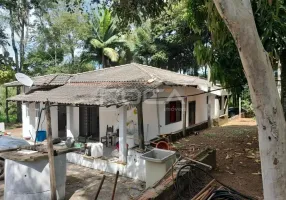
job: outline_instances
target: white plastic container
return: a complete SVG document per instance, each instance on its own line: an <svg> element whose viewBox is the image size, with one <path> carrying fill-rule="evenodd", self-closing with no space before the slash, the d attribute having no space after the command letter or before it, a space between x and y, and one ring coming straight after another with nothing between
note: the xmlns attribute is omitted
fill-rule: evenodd
<svg viewBox="0 0 286 200"><path fill-rule="evenodd" d="M91 156L96 158L104 156L103 155L103 144L101 143L86 143L88 144L86 145L91 147Z"/></svg>

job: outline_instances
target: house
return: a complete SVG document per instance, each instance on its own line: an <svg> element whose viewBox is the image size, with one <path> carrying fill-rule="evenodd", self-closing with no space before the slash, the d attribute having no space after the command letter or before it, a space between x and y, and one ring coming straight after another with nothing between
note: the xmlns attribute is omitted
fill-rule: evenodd
<svg viewBox="0 0 286 200"><path fill-rule="evenodd" d="M24 93L7 99L11 101L22 101L23 137L34 137L39 124L39 130L46 130L46 122L43 108L47 98L53 105L51 109L51 120L53 137L71 137L101 145L101 140L106 135L107 127L113 127L118 137L114 137L115 142L119 140L119 158L115 160L90 160L79 154L71 153L68 157L69 161L86 166L115 173L119 169L121 174L144 181L144 162L140 158L141 153L132 148L139 144L142 139L138 133L142 128L145 143L163 134L168 134L208 121L208 100L210 104L210 117L213 119L225 114L226 106L227 92L219 87L211 86L208 93L208 81L197 77L179 74L170 71L134 63L71 75L67 74L40 76L34 78L34 85L30 88L24 86ZM104 151L100 155L110 157L110 153L116 147L102 145L96 147ZM18 81L5 84L6 87L13 86L21 86ZM143 129L140 125L139 117L143 117Z"/></svg>

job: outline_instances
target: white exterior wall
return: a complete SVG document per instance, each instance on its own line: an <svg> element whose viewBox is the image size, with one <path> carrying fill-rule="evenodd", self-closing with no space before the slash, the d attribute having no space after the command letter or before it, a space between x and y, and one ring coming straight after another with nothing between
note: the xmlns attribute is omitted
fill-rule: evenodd
<svg viewBox="0 0 286 200"><path fill-rule="evenodd" d="M157 110L156 99L148 99L150 100L145 100L143 103L143 113L144 131L144 136L145 141L148 141L152 139L157 137L159 133L158 126Z"/></svg>
<svg viewBox="0 0 286 200"><path fill-rule="evenodd" d="M71 137L76 138L79 136L79 107L67 106L66 105L67 126L67 137Z"/></svg>
<svg viewBox="0 0 286 200"><path fill-rule="evenodd" d="M22 103L22 135L24 138L28 138L31 137L30 132L30 125L29 108L29 104L27 103Z"/></svg>
<svg viewBox="0 0 286 200"><path fill-rule="evenodd" d="M182 129L182 120L178 122L166 125L165 122L165 106L166 102L179 100L183 103L183 97L169 98L163 98L161 97L183 96L187 95L187 101L186 125L189 126L189 113L188 102L192 101L196 101L196 117L195 122L196 124L207 120L207 103L206 105L207 94L203 94L195 96L188 96L195 94L202 93L202 91L193 87L171 87L165 86L160 89L158 95L158 101L156 99L157 94L143 102L143 117L144 123L145 141L148 141L158 136L158 134L165 134L177 131ZM114 126L114 131L119 128L119 110L114 106L109 107L100 107L99 110L100 137L106 136L106 126ZM67 107L67 132L69 136L77 138L79 134L79 107L69 106L71 107ZM135 132L134 136L135 144L138 144L138 140L137 113L133 111L136 110L135 106L128 106L127 113L127 132ZM36 116L35 109L35 103L28 104L29 120L23 116L23 126L28 127L30 126L29 131L34 135L36 130L35 117ZM218 99L215 99L215 94L212 94L210 98L211 104L211 114L212 118L218 117L224 111L219 109L219 104ZM53 106L51 110L53 138L58 136L58 114L57 107ZM39 130L46 130L45 112L43 110ZM160 132L158 124L157 102L158 102L159 112L159 116ZM23 131L23 137L30 133L25 129L25 134ZM127 134L127 140L131 137ZM45 106L41 103L41 108ZM29 123L29 126L25 125Z"/></svg>
<svg viewBox="0 0 286 200"><path fill-rule="evenodd" d="M145 164L145 160L144 160L139 157L143 154L135 151L129 148L128 152L127 161L126 165L122 164L118 164L117 162L113 162L108 160L88 158L87 158L80 154L72 152L67 154L67 161L72 163L91 168L111 173L116 174L117 170L118 170L120 175L124 176L138 180L145 181L146 179Z"/></svg>
<svg viewBox="0 0 286 200"><path fill-rule="evenodd" d="M53 138L57 138L58 136L58 107L56 106L52 106L51 108L50 106L51 120L52 132Z"/></svg>
<svg viewBox="0 0 286 200"><path fill-rule="evenodd" d="M36 120L36 116L35 103L29 103L29 110L28 108L29 118L30 118L29 121L29 134L31 134L34 141L35 137L36 128L35 124Z"/></svg>
<svg viewBox="0 0 286 200"><path fill-rule="evenodd" d="M202 93L202 91L193 87L162 87L164 91L159 93L159 98L161 97L165 97L170 96L168 97L177 96L187 96L187 105L186 122L186 126L189 126L189 112L188 114L189 108L189 102L194 101L196 101L196 113L195 124L200 123L207 120L207 94L202 94L194 96L189 96L187 95L190 95ZM183 105L183 98L181 97L177 97L179 98L163 98L159 99L160 120L160 133L163 134L174 132L179 130L182 129L182 120L178 122L166 125L165 122L165 104L170 101L174 101L179 100L182 102L182 107ZM215 99L215 95L211 94L210 98L211 104L211 115L213 118L216 111L216 107L214 105ZM151 114L155 115L154 113Z"/></svg>
<svg viewBox="0 0 286 200"><path fill-rule="evenodd" d="M36 133L38 122L38 117L36 117L36 103L22 103L22 112L25 107L29 108L22 114L23 125L22 134L23 137L31 137L31 134L34 141ZM51 121L53 138L59 137L58 136L58 111L57 106L52 106L51 108L50 106L51 116ZM39 130L45 130L46 132L46 123L45 110L43 110L41 116L39 127ZM44 109L44 104L40 102L40 111L43 107ZM27 113L28 111L28 116L23 115Z"/></svg>

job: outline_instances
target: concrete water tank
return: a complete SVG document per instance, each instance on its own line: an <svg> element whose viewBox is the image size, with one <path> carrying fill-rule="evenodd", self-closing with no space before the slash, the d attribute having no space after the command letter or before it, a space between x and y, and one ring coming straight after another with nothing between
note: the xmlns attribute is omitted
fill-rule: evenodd
<svg viewBox="0 0 286 200"><path fill-rule="evenodd" d="M146 161L146 187L150 187L151 186L161 179L172 166L176 159L176 156L174 151L159 149L156 148L142 155L140 157Z"/></svg>
<svg viewBox="0 0 286 200"><path fill-rule="evenodd" d="M49 167L48 158L34 161L25 162L15 161L7 159L5 161L5 179L4 200L50 200L50 172ZM61 200L65 199L65 193L66 171L66 154L62 154L54 157L56 179L57 199Z"/></svg>

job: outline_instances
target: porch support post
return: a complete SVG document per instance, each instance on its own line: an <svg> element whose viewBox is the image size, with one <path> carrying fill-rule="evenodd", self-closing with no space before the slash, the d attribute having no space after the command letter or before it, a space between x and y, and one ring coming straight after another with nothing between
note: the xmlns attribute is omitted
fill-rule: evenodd
<svg viewBox="0 0 286 200"><path fill-rule="evenodd" d="M183 132L183 136L186 136L186 118L187 104L187 97L184 97L183 102L182 108L183 110L182 109L183 113L183 127L182 128Z"/></svg>
<svg viewBox="0 0 286 200"><path fill-rule="evenodd" d="M30 117L28 112L29 104L27 103L22 102L22 137L26 138L31 137L30 132ZM33 137L32 139L34 139Z"/></svg>
<svg viewBox="0 0 286 200"><path fill-rule="evenodd" d="M119 160L122 162L126 163L127 161L127 149L126 136L127 130L126 128L127 110L125 105L124 105L119 108Z"/></svg>
<svg viewBox="0 0 286 200"><path fill-rule="evenodd" d="M211 95L210 91L211 89L211 83L210 81L211 73L209 65L207 68L208 74L207 73L208 85L207 101L207 114L208 128L211 128L212 126L211 111L211 98L210 100ZM219 114L220 116L220 113Z"/></svg>
<svg viewBox="0 0 286 200"><path fill-rule="evenodd" d="M138 124L138 128L139 144L139 148L143 150L145 149L145 143L144 145L145 141L144 136L144 131L143 114L143 108L142 99L137 106L137 110Z"/></svg>
<svg viewBox="0 0 286 200"><path fill-rule="evenodd" d="M71 137L74 138L74 136L72 132L72 123L71 121L73 113L72 113L73 111L71 106L66 106L66 119L67 117L66 121L67 119L66 123L66 127L67 137Z"/></svg>

